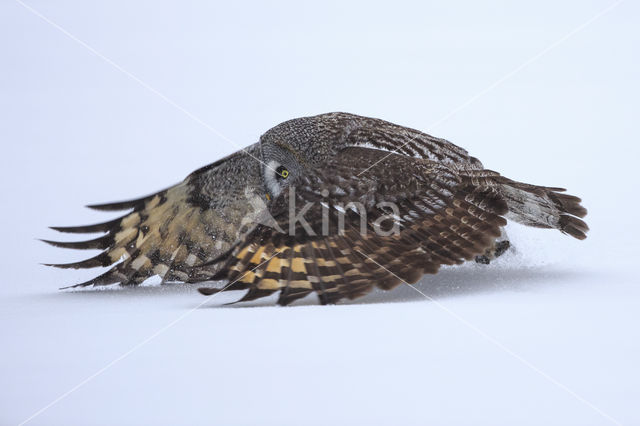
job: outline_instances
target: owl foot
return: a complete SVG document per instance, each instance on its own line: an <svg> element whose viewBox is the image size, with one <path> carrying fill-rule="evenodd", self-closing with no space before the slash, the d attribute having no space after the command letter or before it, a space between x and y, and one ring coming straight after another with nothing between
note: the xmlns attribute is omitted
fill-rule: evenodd
<svg viewBox="0 0 640 426"><path fill-rule="evenodd" d="M507 239L502 241L496 241L494 245L487 250L484 255L480 255L475 258L476 263L485 264L489 264L493 260L505 253L510 247L510 243Z"/></svg>

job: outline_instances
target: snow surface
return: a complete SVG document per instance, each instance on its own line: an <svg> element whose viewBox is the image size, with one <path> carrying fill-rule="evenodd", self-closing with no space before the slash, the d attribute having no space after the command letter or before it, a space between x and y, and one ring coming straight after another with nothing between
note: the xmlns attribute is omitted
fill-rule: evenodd
<svg viewBox="0 0 640 426"><path fill-rule="evenodd" d="M0 288L0 424L44 425L307 424L562 425L639 424L640 292L637 272L639 57L638 2L626 1L486 93L481 92L611 4L607 1L478 2L459 1L436 4L323 2L309 7L297 3L99 2L25 0L29 5L193 115L181 111L14 1L0 3L0 132L2 139L0 170L3 185L2 276ZM353 303L322 307L309 300L290 308L273 307L269 301L234 307L219 306L239 295L222 295L206 301L189 284L80 292L58 292L57 287L90 278L96 271L59 271L37 263L74 261L86 254L47 247L35 238L60 238L46 226L92 223L112 216L82 209L84 204L125 199L149 193L179 181L191 171L257 140L261 133L284 119L337 110L379 117L447 137L511 179L566 188L584 199L591 231L586 242L575 241L556 232L508 226L515 249L490 266L470 264L427 277L416 286L428 299L407 286L389 293L377 292ZM479 93L483 95L435 127L431 125ZM235 143L225 140L192 117L216 129Z"/></svg>

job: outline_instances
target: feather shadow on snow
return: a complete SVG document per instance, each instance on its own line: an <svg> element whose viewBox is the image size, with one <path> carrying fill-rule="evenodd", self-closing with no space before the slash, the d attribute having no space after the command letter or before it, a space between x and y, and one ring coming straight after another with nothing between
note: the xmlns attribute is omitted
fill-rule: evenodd
<svg viewBox="0 0 640 426"><path fill-rule="evenodd" d="M436 300L492 293L509 292L531 292L552 286L556 287L579 277L582 272L557 266L543 265L528 266L509 263L515 255L511 253L489 265L482 265L471 263L455 267L444 267L438 274L425 276L411 288L407 285L401 285L392 292L377 290L355 301L341 301L336 305L348 305L413 302L432 299ZM87 299L104 298L110 300L114 298L151 297L169 297L194 293L202 283L167 283L167 284L136 287L99 287L92 291L67 291L64 295ZM233 303L243 295L243 290L220 294L201 308L242 308L273 307L273 296L261 300L238 303ZM317 298L310 295L296 302L291 306L318 306ZM426 297L419 293L416 289L423 293Z"/></svg>
<svg viewBox="0 0 640 426"><path fill-rule="evenodd" d="M463 266L442 268L436 275L426 275L411 288L407 285L400 285L392 292L376 289L364 297L352 301L346 300L339 302L335 305L351 305L393 303L400 303L436 300L493 293L508 292L530 292L554 286L558 286L582 275L582 272L559 267L551 267L547 265L533 266L479 265L470 263ZM266 307L273 306L273 296L258 302L246 302L229 305L229 307L245 308L254 307ZM316 298L309 296L299 301L295 302L290 306L314 306L319 304ZM224 307L219 304L213 302L205 307L217 308ZM416 289L420 290L426 297L419 293Z"/></svg>
<svg viewBox="0 0 640 426"><path fill-rule="evenodd" d="M525 266L518 267L493 265L487 266L470 264L462 267L450 268L443 268L438 274L424 277L414 286L430 299L438 300L455 297L504 292L529 292L552 286L556 287L563 282L568 282L570 278L578 277L583 274L578 271L556 267L542 266L529 267ZM381 291L376 291L360 300L355 300L353 304L368 303L405 302L425 300L425 296L405 285L399 287L392 295Z"/></svg>

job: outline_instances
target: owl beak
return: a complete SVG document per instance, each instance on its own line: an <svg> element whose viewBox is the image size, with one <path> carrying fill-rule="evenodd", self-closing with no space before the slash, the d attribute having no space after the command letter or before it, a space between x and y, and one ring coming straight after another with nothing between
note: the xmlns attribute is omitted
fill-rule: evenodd
<svg viewBox="0 0 640 426"><path fill-rule="evenodd" d="M269 193L266 193L265 195L267 200L270 201L271 201L271 197Z"/></svg>

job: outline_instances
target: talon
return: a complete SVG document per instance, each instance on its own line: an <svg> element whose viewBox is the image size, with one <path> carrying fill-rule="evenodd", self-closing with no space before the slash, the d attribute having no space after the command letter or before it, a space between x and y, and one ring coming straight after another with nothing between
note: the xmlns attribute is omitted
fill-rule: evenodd
<svg viewBox="0 0 640 426"><path fill-rule="evenodd" d="M496 244L494 254L494 258L496 258L500 256L506 252L510 247L511 246L509 241L507 240L503 240L505 241L501 241Z"/></svg>
<svg viewBox="0 0 640 426"><path fill-rule="evenodd" d="M506 240L496 242L491 248L487 249L484 255L476 256L475 261L480 264L486 264L484 265L490 264L491 260L495 259L503 254L508 250L510 246L510 241Z"/></svg>

